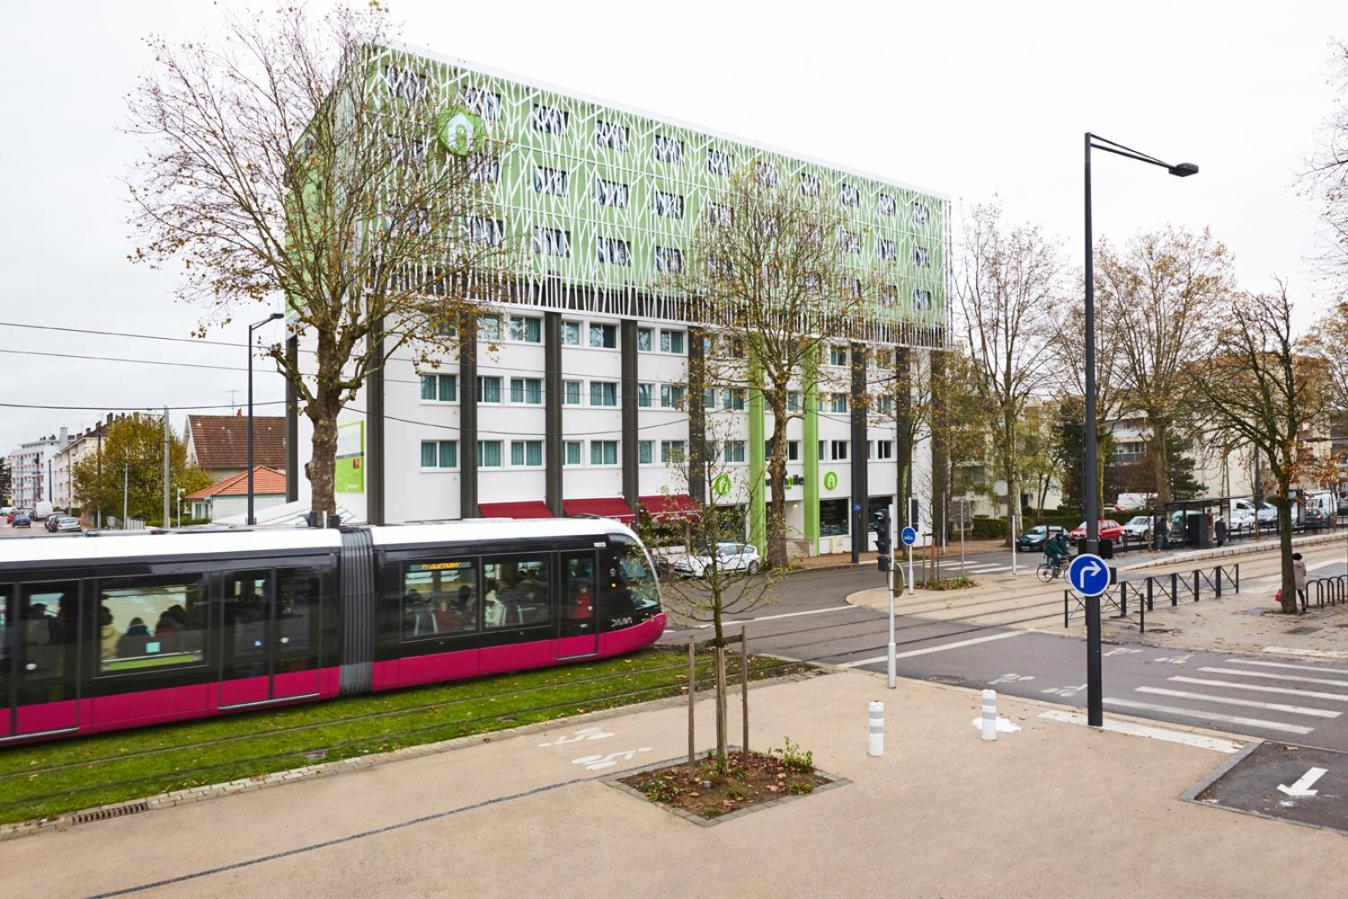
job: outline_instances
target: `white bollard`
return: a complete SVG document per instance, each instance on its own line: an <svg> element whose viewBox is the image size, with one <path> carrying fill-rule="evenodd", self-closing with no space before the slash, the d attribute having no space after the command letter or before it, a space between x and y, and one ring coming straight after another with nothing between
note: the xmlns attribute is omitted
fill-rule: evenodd
<svg viewBox="0 0 1348 899"><path fill-rule="evenodd" d="M997 724L996 691L991 689L983 689L982 694L982 722L981 733L983 741L995 741L997 737Z"/></svg>
<svg viewBox="0 0 1348 899"><path fill-rule="evenodd" d="M869 728L868 755L875 757L883 756L884 748L884 703L880 701L871 701L869 705Z"/></svg>

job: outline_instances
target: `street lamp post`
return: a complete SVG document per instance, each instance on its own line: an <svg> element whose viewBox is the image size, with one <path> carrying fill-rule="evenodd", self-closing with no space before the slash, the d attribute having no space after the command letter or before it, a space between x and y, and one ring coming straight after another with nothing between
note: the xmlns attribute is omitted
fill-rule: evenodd
<svg viewBox="0 0 1348 899"><path fill-rule="evenodd" d="M1088 132L1084 134L1085 286L1084 322L1085 334L1085 409L1083 467L1083 499L1086 534L1085 552L1095 554L1099 549L1098 517L1099 513L1096 485L1098 447L1097 430L1095 351L1095 329L1091 179L1091 152L1093 148L1165 168L1176 177L1185 177L1198 173L1198 166L1191 163L1171 164ZM1086 600L1087 645L1088 725L1103 726L1103 707L1101 628L1100 602L1097 598Z"/></svg>
<svg viewBox="0 0 1348 899"><path fill-rule="evenodd" d="M283 317L282 313L274 312L265 319L249 326L248 331L248 410L247 433L247 504L246 525L256 525L254 514L254 427L253 404L253 331L257 328Z"/></svg>

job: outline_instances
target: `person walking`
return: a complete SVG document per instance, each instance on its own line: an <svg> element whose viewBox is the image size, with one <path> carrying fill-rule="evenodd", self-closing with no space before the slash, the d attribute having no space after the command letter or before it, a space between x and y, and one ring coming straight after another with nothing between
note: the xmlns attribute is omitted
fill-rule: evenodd
<svg viewBox="0 0 1348 899"><path fill-rule="evenodd" d="M1293 553L1293 566L1294 582L1297 595L1300 599L1301 609L1303 613L1307 610L1308 605L1307 582L1307 568L1300 553Z"/></svg>

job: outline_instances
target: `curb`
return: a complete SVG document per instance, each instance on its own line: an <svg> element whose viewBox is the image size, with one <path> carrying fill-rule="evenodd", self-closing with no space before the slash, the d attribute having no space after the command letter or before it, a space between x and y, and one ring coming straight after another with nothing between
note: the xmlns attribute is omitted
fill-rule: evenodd
<svg viewBox="0 0 1348 899"><path fill-rule="evenodd" d="M1183 553L1165 558L1150 559L1119 567L1120 572L1174 564L1183 564L1188 562L1276 552L1280 547L1275 538L1270 540L1233 546ZM1345 537L1341 532L1298 538L1292 541L1293 548L1329 544L1341 541Z"/></svg>

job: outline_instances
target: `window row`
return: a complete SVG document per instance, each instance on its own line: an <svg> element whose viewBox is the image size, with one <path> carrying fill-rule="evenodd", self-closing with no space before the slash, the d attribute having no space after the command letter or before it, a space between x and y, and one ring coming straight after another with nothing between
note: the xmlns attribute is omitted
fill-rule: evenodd
<svg viewBox="0 0 1348 899"><path fill-rule="evenodd" d="M544 466L544 448L542 440L481 440L477 442L476 459L478 468L540 468ZM573 440L563 441L563 464L568 467L612 467L621 464L619 440L593 439L587 441ZM420 444L420 467L423 471L454 470L459 468L459 446L457 440L423 440ZM638 465L668 464L681 462L685 451L685 440L638 440L637 445ZM726 462L745 462L745 441L726 441ZM711 452L715 453L714 444L708 444Z"/></svg>

